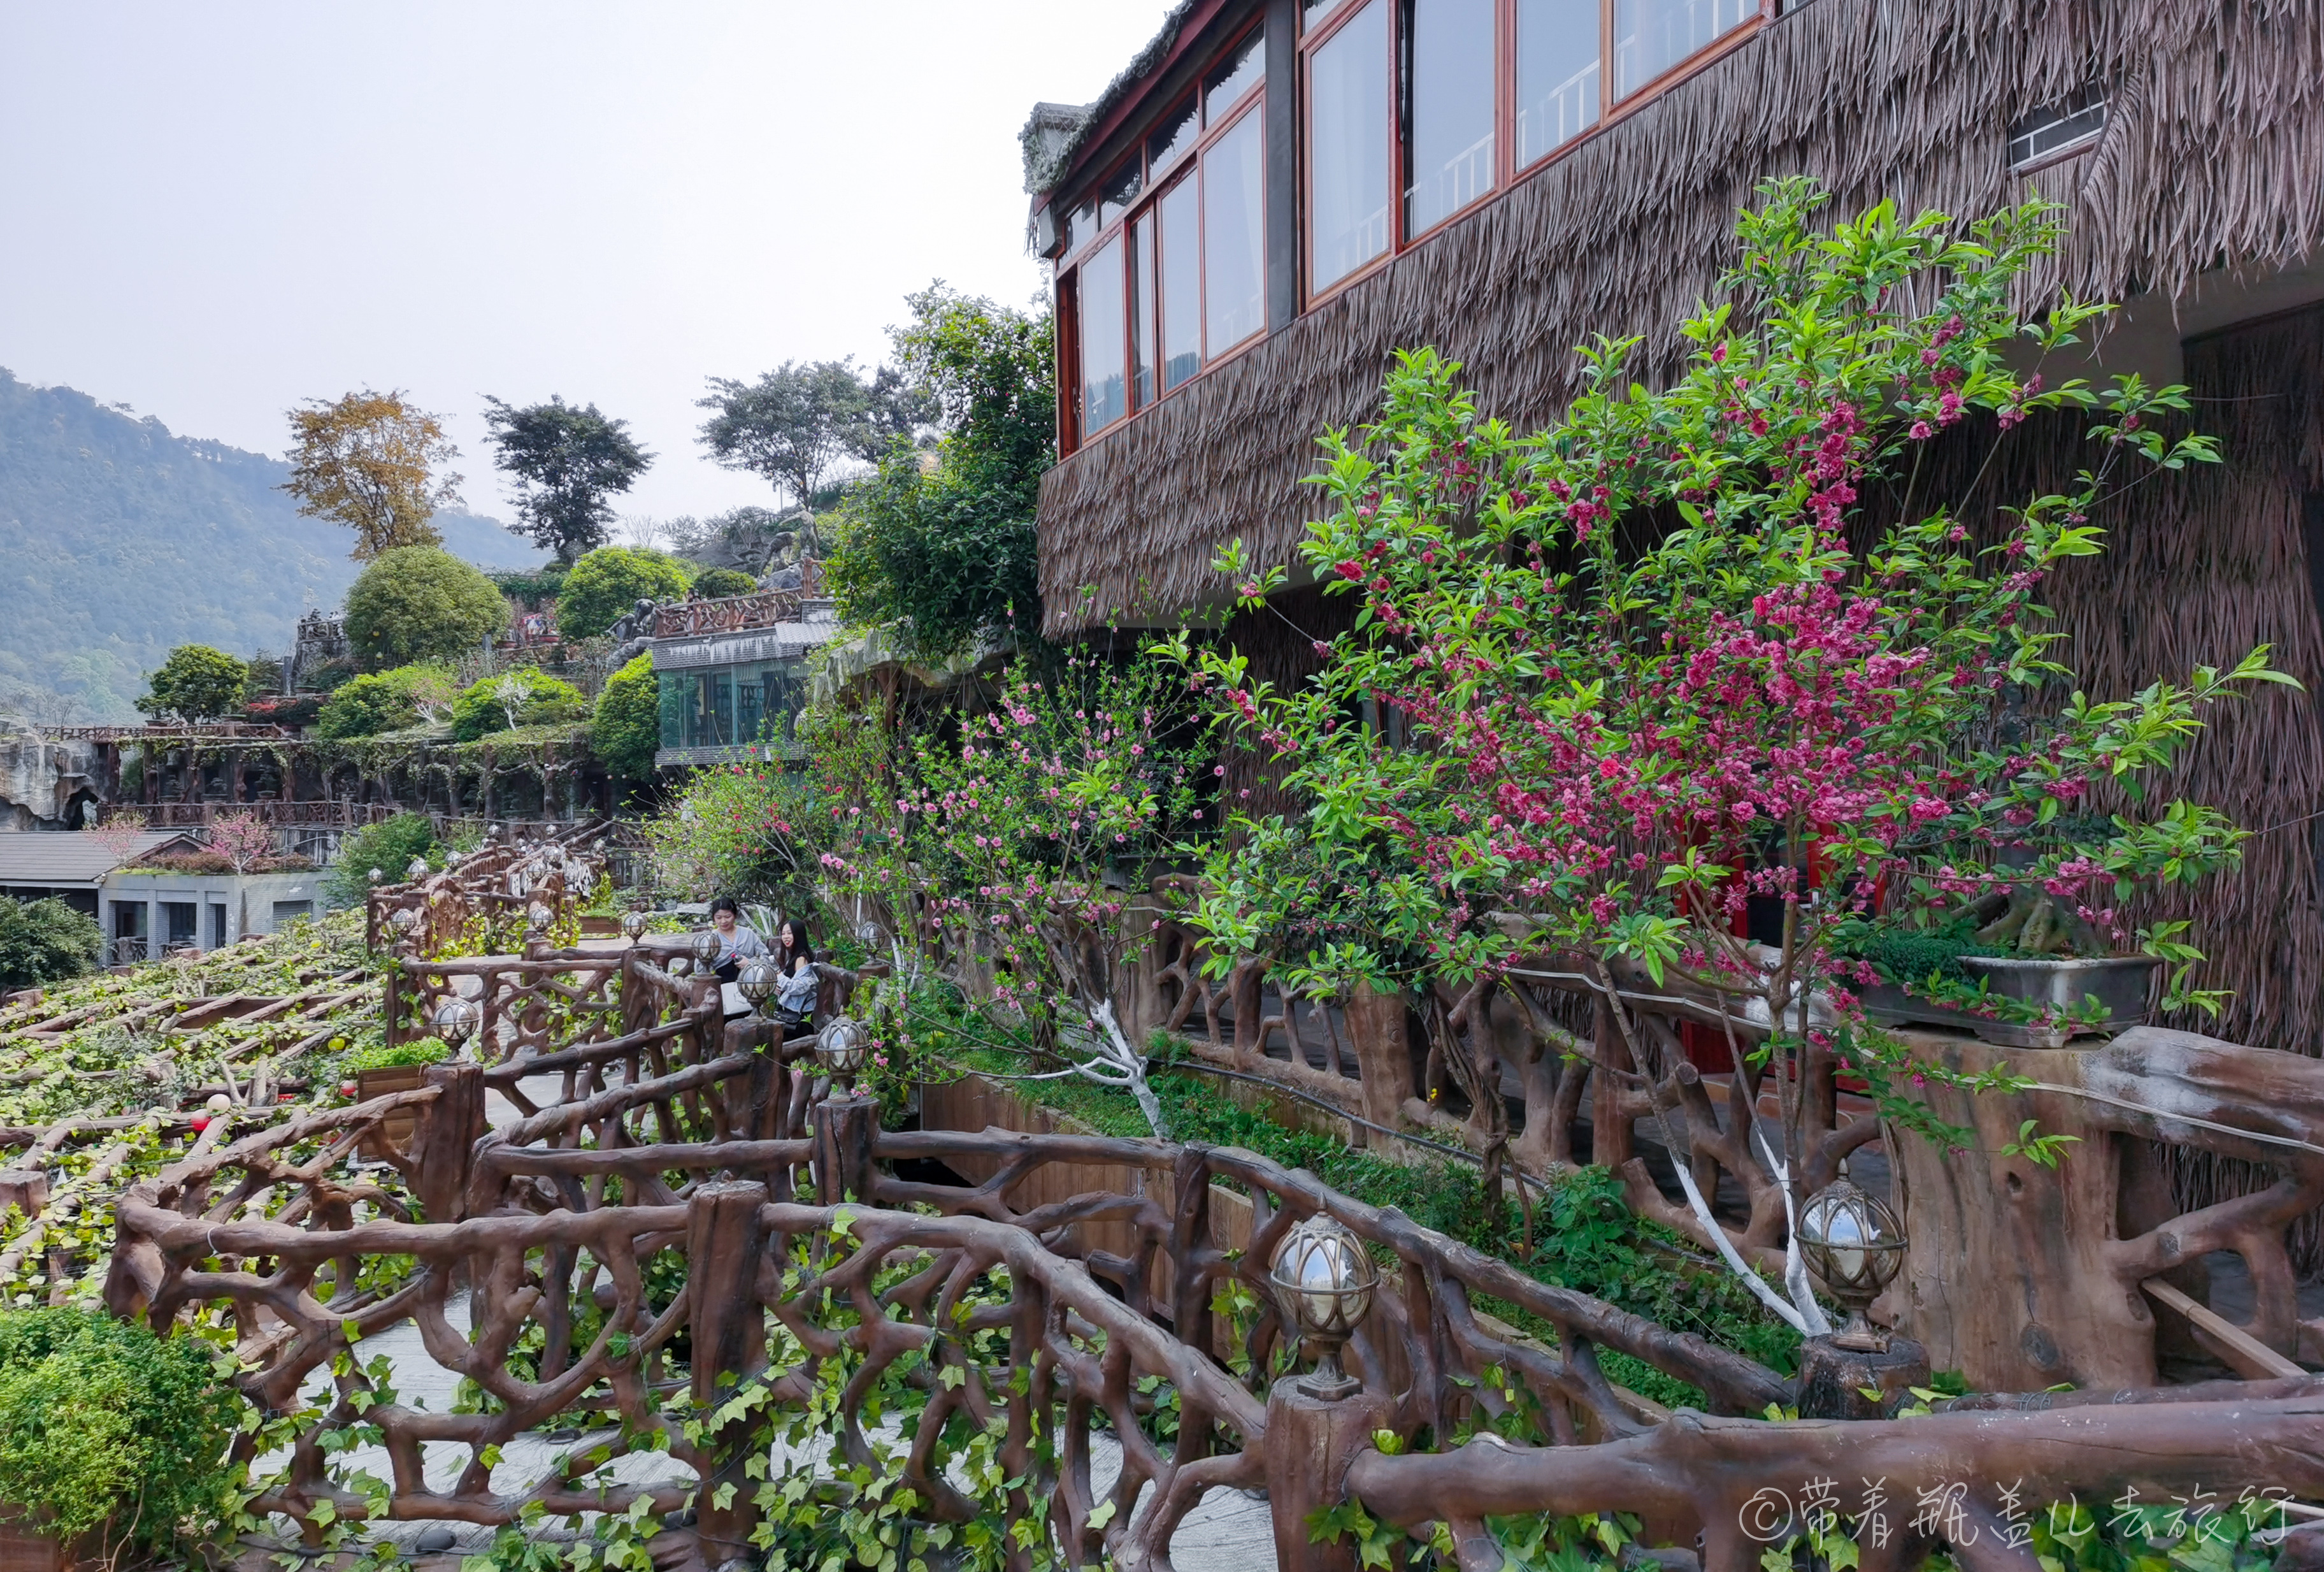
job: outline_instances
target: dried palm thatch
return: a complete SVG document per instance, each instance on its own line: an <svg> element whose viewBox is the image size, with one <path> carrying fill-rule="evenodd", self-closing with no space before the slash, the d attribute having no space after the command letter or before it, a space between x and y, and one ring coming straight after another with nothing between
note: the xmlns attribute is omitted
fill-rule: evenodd
<svg viewBox="0 0 2324 1572"><path fill-rule="evenodd" d="M2256 273L2285 264L2324 242L2324 10L2309 0L2163 0L2132 7L2095 0L1814 0L1532 180L1058 466L1045 478L1039 515L1041 586L1052 634L1120 616L1165 614L1217 596L1214 547L1240 535L1266 559L1285 560L1307 515L1301 479L1314 469L1315 435L1367 418L1394 349L1429 343L1463 364L1486 408L1519 423L1545 424L1576 392L1574 346L1598 334L1646 336L1648 371L1672 364L1673 327L1709 289L1731 251L1733 216L1762 177L1804 171L1821 177L1844 211L1891 195L1905 208L1982 213L2035 190L2070 207L2071 241L2038 287L2118 299L2153 291L2174 296L2219 263ZM2029 178L2007 172L2006 134L2013 120L2096 81L2108 88L2109 122L2096 149Z"/></svg>

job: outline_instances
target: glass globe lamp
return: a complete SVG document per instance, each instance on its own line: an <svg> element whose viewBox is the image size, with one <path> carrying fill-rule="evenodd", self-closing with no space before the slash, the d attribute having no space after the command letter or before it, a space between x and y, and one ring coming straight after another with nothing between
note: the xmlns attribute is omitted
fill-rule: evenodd
<svg viewBox="0 0 2324 1572"><path fill-rule="evenodd" d="M528 923L532 929L545 932L554 920L555 913L551 908L544 902L535 902L528 907Z"/></svg>
<svg viewBox="0 0 2324 1572"><path fill-rule="evenodd" d="M1286 1326L1318 1350L1314 1372L1299 1379L1299 1388L1311 1396L1336 1401L1360 1389L1360 1382L1344 1373L1340 1363L1340 1349L1369 1313L1378 1284L1378 1273L1360 1240L1340 1222L1318 1213L1294 1224L1276 1250L1269 1275Z"/></svg>
<svg viewBox="0 0 2324 1572"><path fill-rule="evenodd" d="M863 1023L844 1016L831 1020L817 1032L815 1051L817 1060L833 1079L844 1088L844 1095L853 1095L853 1081L869 1057L871 1034Z"/></svg>
<svg viewBox="0 0 2324 1572"><path fill-rule="evenodd" d="M1796 1225L1801 1255L1808 1270L1848 1312L1848 1323L1832 1339L1841 1347L1863 1351L1885 1351L1888 1345L1887 1335L1869 1323L1865 1312L1900 1271L1908 1240L1892 1208L1854 1185L1843 1170L1840 1177L1802 1207Z"/></svg>
<svg viewBox="0 0 2324 1572"><path fill-rule="evenodd" d="M641 939L650 924L647 914L642 911L633 911L623 918L622 926L626 936L633 941Z"/></svg>
<svg viewBox="0 0 2324 1572"><path fill-rule="evenodd" d="M368 872L368 883L374 886L382 883L383 876L383 871L377 867L373 867Z"/></svg>
<svg viewBox="0 0 2324 1572"><path fill-rule="evenodd" d="M475 1003L462 998L447 998L438 1008L432 1016L432 1025L437 1036L451 1049L456 1057L466 1059L466 1045L481 1024L481 1012Z"/></svg>
<svg viewBox="0 0 2324 1572"><path fill-rule="evenodd" d="M407 865L406 872L407 879L412 882L417 882L425 878L429 872L429 865L423 857L414 856Z"/></svg>
<svg viewBox="0 0 2324 1572"><path fill-rule="evenodd" d="M715 966L723 951L724 944L715 929L706 929L694 935L690 947L693 956L706 969Z"/></svg>
<svg viewBox="0 0 2324 1572"><path fill-rule="evenodd" d="M770 957L760 957L748 960L741 966L737 979L737 990L753 1007L761 1007L774 994L779 981L779 969Z"/></svg>

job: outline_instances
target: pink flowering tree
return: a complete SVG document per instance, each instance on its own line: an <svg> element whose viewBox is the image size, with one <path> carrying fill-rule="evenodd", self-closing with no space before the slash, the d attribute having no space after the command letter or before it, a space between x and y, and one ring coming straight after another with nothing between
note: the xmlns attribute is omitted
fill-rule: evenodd
<svg viewBox="0 0 2324 1572"><path fill-rule="evenodd" d="M226 859L237 874L249 873L260 861L276 855L273 829L254 813L222 814L208 830L204 838L209 849Z"/></svg>
<svg viewBox="0 0 2324 1572"><path fill-rule="evenodd" d="M1583 349L1587 387L1559 427L1526 436L1482 415L1433 351L1399 356L1376 425L1324 438L1326 511L1300 550L1317 580L1361 602L1354 631L1321 642L1326 670L1299 692L1271 691L1231 652L1174 646L1231 724L1285 768L1306 814L1250 822L1217 851L1199 920L1221 958L1305 930L1311 962L1390 986L1536 978L1590 995L1616 1031L1575 1049L1627 1086L1669 1085L1680 1045L1639 1003L1648 994L1725 1035L1738 1062L1730 1109L1779 1094L1781 1132L1729 1132L1729 1154L1750 1149L1756 1240L1788 1239L1787 1216L1886 1120L1960 1144L1910 1094L1910 1078L1934 1074L1862 1019L1868 936L2047 902L2049 929L2175 961L2172 1003L2217 1004L2186 985L2195 953L2179 924L2138 929L2125 913L2141 885L2197 879L2232 862L2242 833L2202 805L2144 802L2141 788L2176 761L2209 705L2271 672L2263 651L2106 702L2078 690L2039 591L2065 560L2101 551L2106 512L2148 475L2213 458L2202 437L2171 434L2186 401L2130 376L2104 391L2016 369L2067 345L2102 308L2063 301L2028 321L2013 306L2031 264L2058 244L2054 211L2036 203L1967 225L1878 208L1819 234L1815 187L1774 182L1739 222L1739 265L1683 329L1689 358L1666 392L1634 382L1632 340ZM2086 424L2090 467L2058 494L2005 497L1961 443L2001 444L2033 415ZM1864 1077L1879 1115L1819 1130L1839 1074ZM1787 1319L1823 1329L1794 1249L1786 1251ZM1220 562L1255 608L1283 578L1249 566L1238 544ZM1677 1162L1694 1222L1735 1261L1687 1161ZM1754 944L1743 921L1755 901L1780 920ZM1975 475L1964 490L1938 492L1935 473Z"/></svg>
<svg viewBox="0 0 2324 1572"><path fill-rule="evenodd" d="M838 873L882 886L908 881L917 887L919 921L914 931L931 964L999 1027L1023 1029L1040 1060L1033 1075L1073 1075L1130 1091L1157 1135L1167 1134L1160 1105L1146 1081L1143 1048L1128 1040L1114 1006L1129 965L1150 939L1153 915L1132 899L1146 889L1155 860L1204 827L1204 779L1213 772L1208 723L1185 719L1184 679L1153 661L1087 652L1042 669L1028 656L1012 661L988 705L911 742L892 806L901 828L891 838L832 855Z"/></svg>

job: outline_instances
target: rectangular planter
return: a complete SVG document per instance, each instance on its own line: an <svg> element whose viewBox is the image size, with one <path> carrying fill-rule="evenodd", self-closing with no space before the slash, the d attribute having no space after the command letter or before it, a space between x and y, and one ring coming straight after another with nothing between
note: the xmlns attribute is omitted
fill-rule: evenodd
<svg viewBox="0 0 2324 1572"><path fill-rule="evenodd" d="M1989 994L2017 1000L2036 1006L2072 1011L2094 998L2105 1011L2104 1020L2097 1026L2070 1023L2050 1029L1981 1020L1974 1030L1985 1040L2009 1046L2062 1048L2072 1036L2089 1033L2110 1035L2146 1022L2148 985L2162 961L2154 957L2134 956L2068 959L2037 957L1961 957L1959 964L1975 979L1984 979Z"/></svg>
<svg viewBox="0 0 2324 1572"><path fill-rule="evenodd" d="M425 1066L412 1065L357 1071L357 1102L364 1102L398 1092L419 1088L425 1084ZM361 1157L372 1161L388 1161L391 1144L399 1152L408 1145L416 1126L416 1113L409 1108L396 1111L364 1138L359 1150Z"/></svg>

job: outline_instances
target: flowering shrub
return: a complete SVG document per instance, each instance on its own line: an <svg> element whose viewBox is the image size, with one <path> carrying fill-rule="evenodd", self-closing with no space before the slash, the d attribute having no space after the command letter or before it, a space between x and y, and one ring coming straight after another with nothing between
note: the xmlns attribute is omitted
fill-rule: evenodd
<svg viewBox="0 0 2324 1572"><path fill-rule="evenodd" d="M1173 676L1146 659L1120 663L1087 653L1045 671L1023 656L1010 664L990 708L910 741L896 768L891 821L847 846L827 846L820 860L835 888L871 892L917 919L902 929L925 948L907 964L923 960L961 983L998 1025L1025 1029L1039 1059L1063 1058L1067 1068L1036 1073L1076 1074L1130 1089L1158 1135L1163 1113L1145 1082L1143 1052L1126 1040L1113 1010L1123 967L1152 930L1150 911L1139 929L1129 892L1145 888L1148 865L1204 823L1202 779L1209 771L1208 723L1182 721L1173 709ZM888 819L833 798L830 811L851 822Z"/></svg>
<svg viewBox="0 0 2324 1572"><path fill-rule="evenodd" d="M208 849L226 861L236 874L244 874L275 854L275 837L272 828L253 812L220 815L205 833L204 840Z"/></svg>
<svg viewBox="0 0 2324 1572"><path fill-rule="evenodd" d="M1741 264L1683 330L1692 354L1674 386L1653 394L1631 381L1632 339L1584 349L1587 388L1560 427L1527 437L1480 415L1452 366L1426 349L1400 356L1376 425L1324 438L1327 511L1301 549L1317 579L1363 602L1354 631L1318 645L1327 666L1303 692L1271 691L1234 655L1172 648L1314 808L1305 818L1246 822L1244 844L1219 850L1199 919L1226 958L1308 928L1310 963L1387 981L1489 976L1544 954L1562 957L1608 1000L1642 1070L1655 1061L1620 1002L1618 969L1683 989L1759 1037L1784 1097L1792 1155L1806 1080L1840 1067L1867 1077L1886 1116L1959 1142L1889 1084L1896 1050L1862 1025L1853 992L1875 978L1841 938L1932 921L1930 908L2037 892L2111 947L2138 944L2181 963L2172 1003L2213 1003L2184 985L2192 951L2173 925L2132 932L2126 902L2143 883L2193 880L2233 862L2241 833L2211 809L2180 801L2074 834L2077 806L2139 800L2143 780L2172 766L2210 704L2271 672L2264 652L2107 703L2077 691L2037 589L2060 563L2101 551L2096 513L2145 472L2212 459L2206 439L2165 434L2186 400L2127 376L2106 391L2015 371L2009 347L2055 351L2104 308L2069 301L2021 324L2012 291L2060 235L2051 209L2033 203L1964 227L1880 207L1821 237L1810 226L1823 196L1806 181L1784 181L1739 220ZM2065 493L2014 499L1928 495L1928 445L1953 427L2001 441L2034 411L2081 412L2094 462ZM1237 545L1220 562L1256 606L1284 576L1251 570ZM1781 915L1762 946L1743 932L1753 899ZM2043 693L2064 696L2047 717L2015 713Z"/></svg>

